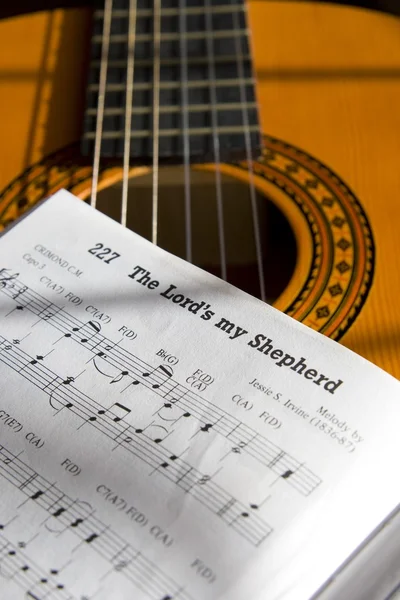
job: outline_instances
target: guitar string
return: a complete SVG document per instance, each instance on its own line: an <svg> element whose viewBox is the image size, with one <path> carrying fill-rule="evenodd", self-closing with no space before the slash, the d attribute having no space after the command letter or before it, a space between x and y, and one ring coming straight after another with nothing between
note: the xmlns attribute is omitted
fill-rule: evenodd
<svg viewBox="0 0 400 600"><path fill-rule="evenodd" d="M125 228L127 224L128 198L129 176L130 160L131 138L131 132L133 105L134 70L135 66L135 46L136 28L137 6L137 0L129 0L128 35L127 64L126 79L127 77L126 89L125 124L124 139L123 162L123 177L121 207L121 223Z"/></svg>
<svg viewBox="0 0 400 600"><path fill-rule="evenodd" d="M246 105L246 91L244 85L244 60L240 36L235 35L235 53L237 58L240 95L240 102L242 109L242 117L244 128L244 134L249 182L249 190L250 194L254 237L257 260L258 275L261 300L266 301L264 272L263 267L262 247L261 243L259 218L254 180L253 161L251 149L251 141L248 115ZM232 11L233 22L235 31L239 31L240 25L238 14L236 11ZM243 8L246 21L246 30L248 30L247 23L248 22L246 8L246 3L244 3ZM232 0L233 5L236 0Z"/></svg>
<svg viewBox="0 0 400 600"><path fill-rule="evenodd" d="M186 260L191 263L192 261L192 241L191 218L191 195L190 172L190 154L189 119L188 77L188 66L187 43L186 34L187 34L186 11L185 0L179 0L179 17L181 68L181 86L182 108L183 147L184 161L185 217L185 233L186 255Z"/></svg>
<svg viewBox="0 0 400 600"><path fill-rule="evenodd" d="M159 181L159 124L160 102L160 66L161 8L161 0L154 0L153 29L153 124L153 159L152 182L152 242L157 245L158 235L158 203Z"/></svg>
<svg viewBox="0 0 400 600"><path fill-rule="evenodd" d="M103 22L102 47L101 55L100 72L96 121L96 127L94 149L93 169L92 174L91 203L92 208L96 208L98 185L102 136L104 117L105 98L107 79L108 59L110 42L111 28L112 8L113 0L105 0Z"/></svg>
<svg viewBox="0 0 400 600"><path fill-rule="evenodd" d="M218 232L221 267L221 278L226 281L227 274L224 221L223 206L223 198L221 181L220 160L220 148L218 132L218 117L216 107L217 100L216 91L216 79L215 68L214 47L212 37L212 17L210 0L204 0L205 9L206 29L206 37L208 64L208 68L210 89L213 148L215 165L215 182L216 188L217 210Z"/></svg>

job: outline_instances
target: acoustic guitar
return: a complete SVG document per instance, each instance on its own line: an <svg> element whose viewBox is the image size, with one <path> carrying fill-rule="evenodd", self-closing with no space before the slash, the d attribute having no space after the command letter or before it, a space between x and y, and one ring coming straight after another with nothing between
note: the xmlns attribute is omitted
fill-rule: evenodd
<svg viewBox="0 0 400 600"><path fill-rule="evenodd" d="M400 20L395 16L353 7L302 2L223 0L106 0L94 8L70 8L19 15L0 21L0 219L2 229L44 197L63 187L166 249L218 275L326 335L331 336L400 378L400 196Z"/></svg>

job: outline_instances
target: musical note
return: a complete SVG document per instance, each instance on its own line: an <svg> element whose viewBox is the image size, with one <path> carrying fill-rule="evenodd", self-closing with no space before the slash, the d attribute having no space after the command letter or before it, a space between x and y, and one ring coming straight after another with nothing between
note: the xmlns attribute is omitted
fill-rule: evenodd
<svg viewBox="0 0 400 600"><path fill-rule="evenodd" d="M21 295L25 293L28 289L28 287L26 286L21 286L21 288L11 297L15 300Z"/></svg>
<svg viewBox="0 0 400 600"><path fill-rule="evenodd" d="M162 365L155 368L151 371L142 373L142 376L146 378L151 376L154 380L159 377L159 373L161 373L161 383L158 382L151 385L152 389L158 389L170 379L173 375L173 371L171 367Z"/></svg>
<svg viewBox="0 0 400 600"><path fill-rule="evenodd" d="M41 355L36 355L36 359L34 359L29 363L33 365L34 365L38 363L38 361L40 361L44 359L45 358Z"/></svg>
<svg viewBox="0 0 400 600"><path fill-rule="evenodd" d="M125 418L125 417L131 413L131 410L129 409L125 406L117 402L115 403L114 403L110 410L110 414L114 415L113 421L115 422L119 422Z"/></svg>
<svg viewBox="0 0 400 600"><path fill-rule="evenodd" d="M113 379L110 383L111 384L117 383L122 380L125 376L129 375L129 372L127 371L121 371L121 373Z"/></svg>
<svg viewBox="0 0 400 600"><path fill-rule="evenodd" d="M89 321L83 325L79 327L73 327L71 332L75 333L79 331L82 336L80 340L81 343L85 344L95 336L101 331L101 325L97 322L93 321ZM69 338L73 335L69 332L65 334L64 333L64 337ZM85 329L89 329L86 333Z"/></svg>
<svg viewBox="0 0 400 600"><path fill-rule="evenodd" d="M260 502L256 504L257 503L250 503L250 508L257 511L258 510L263 506L264 506L267 501L271 498L271 495L268 495Z"/></svg>
<svg viewBox="0 0 400 600"><path fill-rule="evenodd" d="M293 475L294 473L295 472L289 469L288 470L284 472L281 476L283 479L287 479Z"/></svg>
<svg viewBox="0 0 400 600"><path fill-rule="evenodd" d="M2 268L0 271L1 278L0 281L1 287L3 288L7 287L7 282L11 282L19 277L19 273L14 273L13 275L7 276L6 277L6 272L10 272L10 269L6 268Z"/></svg>
<svg viewBox="0 0 400 600"><path fill-rule="evenodd" d="M117 402L112 405L110 409L104 410L106 409L101 409L97 411L97 415L101 415L102 416L108 413L112 416L112 420L117 423L123 420L126 416L130 414L131 410L125 406ZM88 418L88 421L93 422L97 420L97 416L93 415Z"/></svg>
<svg viewBox="0 0 400 600"><path fill-rule="evenodd" d="M20 374L39 388L54 396L64 409L67 403L73 404L73 413L84 423L89 423L88 417L96 417L97 421L93 423L98 431L113 440L132 438L128 443L119 443L119 447L135 456L135 460L141 460L153 470L163 463L169 463L168 467L159 470L165 477L183 489L184 493L189 493L199 502L209 510L216 512L215 504L217 501L217 510L230 499L229 493L209 476L203 474L181 459L173 461L167 459L173 453L161 443L166 437L160 435L161 431L169 436L168 429L157 426L157 436L149 436L149 426L137 428L121 428L120 423L111 419L105 420L105 412L111 410L100 405L88 395L82 392L75 384L71 385L72 377L63 378L58 377L48 368L41 364L39 379L35 373L25 372ZM256 521L252 520L248 527L242 524L231 526L237 534L248 540L251 544L256 545L261 542L271 529L259 516ZM159 385L161 376L165 382L170 379L171 371L165 369L155 368L150 379L151 384ZM12 353L24 360L33 358L15 346ZM215 422L206 422L199 431L208 432L219 423L218 417ZM127 415L127 410L113 406L116 412L115 416L120 418ZM245 507L239 503L235 507L236 515L246 512ZM183 412L198 413L198 408L195 403L190 403L191 410ZM10 368L14 370L14 363L6 363ZM104 411L103 418L99 419L100 411ZM53 393L54 388L60 388L57 394ZM0 361L4 361L4 355L0 353ZM206 485L207 493L200 491ZM140 441L136 439L140 433ZM157 370L157 379L154 378ZM202 404L205 399L201 398ZM217 418L220 413L216 412ZM57 518L62 519L63 515Z"/></svg>
<svg viewBox="0 0 400 600"><path fill-rule="evenodd" d="M116 532L102 522L88 503L84 501L75 502L61 490L51 483L16 456L7 450L0 449L0 453L7 452L13 460L7 467L0 467L0 478L5 477L8 485L12 485L28 498L40 496L41 500L36 508L53 516L55 512L59 513L57 519L62 524L69 528L70 533L85 544L88 552L93 552L114 566L116 572L128 582L134 583L150 600L171 599L177 596L165 595L165 589L182 590L179 596L180 600L194 600L191 595L184 591L173 578L144 554L143 549L135 548ZM19 579L14 565L10 572L17 585L21 585L27 596L35 600L40 600L45 596L57 600L66 600L73 598L56 578L59 569L53 567L44 572L31 560L24 556L23 552L7 544L6 548L7 560L21 562L17 565L24 577ZM55 499L63 498L63 503L70 508L61 512L54 508ZM19 490L21 472L31 481L30 485ZM0 534L0 546L3 550L3 534ZM0 554L1 571L4 576L2 559ZM101 543L95 543L101 537Z"/></svg>
<svg viewBox="0 0 400 600"><path fill-rule="evenodd" d="M209 475L205 475L201 477L202 478L198 480L198 484L200 485L204 485L211 480L211 477Z"/></svg>
<svg viewBox="0 0 400 600"><path fill-rule="evenodd" d="M233 453L240 454L242 450L246 445L245 442L242 441L237 444L237 446L233 447L232 450Z"/></svg>
<svg viewBox="0 0 400 600"><path fill-rule="evenodd" d="M84 520L80 518L77 519L69 525L72 527L75 528L77 527L84 522Z"/></svg>
<svg viewBox="0 0 400 600"><path fill-rule="evenodd" d="M320 478L303 464L286 453L279 460L275 457L282 450L267 439L249 428L217 406L172 379L172 369L166 367L154 369L125 349L114 352L112 350L118 345L104 338L95 346L89 345L93 351L96 346L95 356L103 359L116 369L117 375L106 375L113 380L120 379L123 372L129 372L133 380L125 389L132 385L137 386L147 380L155 393L163 397L166 404L181 406L185 414L189 413L195 418L204 418L204 414L208 414L214 431L232 440L233 453L246 452L261 464L270 469L299 492L306 496L313 492L321 482ZM53 316L49 323L58 330L68 334L75 326L76 331L84 332L82 324L72 315L63 311L63 307L59 307L51 303L43 296L25 286L19 280L0 287L0 292L11 298L15 292L10 290L13 284L13 290L19 290L23 287L27 288L24 293L29 300L24 306L28 311L39 316L44 320L43 314ZM3 269L0 273L2 279L15 280L20 274L12 274L10 269ZM96 335L90 325L86 324L92 335ZM241 447L238 442L245 442L245 446ZM210 427L206 427L203 432L209 431ZM291 473L282 478L289 470ZM87 335L80 339L89 339ZM5 351L4 344L1 350ZM38 360L32 357L31 360Z"/></svg>
<svg viewBox="0 0 400 600"><path fill-rule="evenodd" d="M208 432L213 426L214 425L209 423L207 424L203 425L205 426L200 427L200 430L204 432Z"/></svg>
<svg viewBox="0 0 400 600"><path fill-rule="evenodd" d="M42 495L43 495L44 492L41 490L37 490L31 497L32 500L36 500Z"/></svg>
<svg viewBox="0 0 400 600"><path fill-rule="evenodd" d="M51 570L49 575L45 572L29 557L22 551L20 543L18 543L18 552L13 545L1 534L2 549L7 553L0 558L1 568L1 574L8 578L12 578L13 582L21 588L25 592L26 596L34 600L41 600L44 593L47 598L49 593L54 600L66 600L72 597L65 589L65 585L57 581ZM51 585L52 591L39 591L34 590L39 586L42 590L44 585L48 589Z"/></svg>

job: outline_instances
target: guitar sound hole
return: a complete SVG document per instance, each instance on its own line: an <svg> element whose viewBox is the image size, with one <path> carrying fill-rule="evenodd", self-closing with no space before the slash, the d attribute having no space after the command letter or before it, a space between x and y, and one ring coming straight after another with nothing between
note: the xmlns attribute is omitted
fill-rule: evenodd
<svg viewBox="0 0 400 600"><path fill-rule="evenodd" d="M222 188L227 276L229 282L256 297L260 297L260 291L249 188L247 184L225 174L221 174ZM293 273L296 260L296 244L294 235L286 218L270 200L257 192L257 203L262 249L262 258L267 300L272 304L286 287ZM214 172L191 170L191 222L193 263L217 276L221 276L221 261L218 230L217 198ZM184 171L181 167L165 167L159 171L158 245L181 258L186 258ZM152 222L152 174L147 174L130 178L128 200L127 226L145 238L151 240ZM121 207L122 182L118 182L98 193L97 208L116 221L120 221Z"/></svg>

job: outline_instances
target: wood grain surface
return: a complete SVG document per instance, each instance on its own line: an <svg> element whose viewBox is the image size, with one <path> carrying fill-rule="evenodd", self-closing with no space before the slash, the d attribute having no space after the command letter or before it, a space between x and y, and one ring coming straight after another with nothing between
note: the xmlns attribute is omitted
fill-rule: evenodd
<svg viewBox="0 0 400 600"><path fill-rule="evenodd" d="M350 187L362 203L372 227L376 246L376 260L374 282L366 303L355 323L341 342L400 379L400 310L398 304L400 288L400 20L395 17L361 9L312 3L251 0L249 6L258 94L263 131L304 149L334 170ZM44 12L0 21L0 189L5 186L28 166L50 152L78 139L82 120L83 95L90 13L86 8ZM309 243L309 239L299 239L297 243Z"/></svg>

